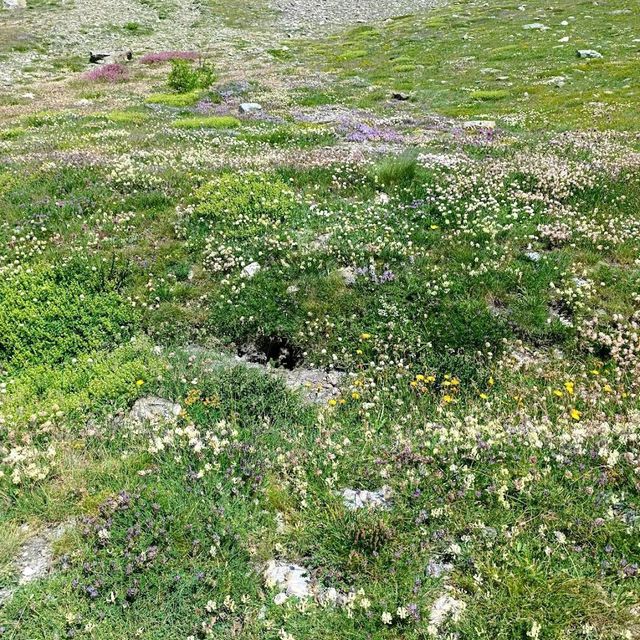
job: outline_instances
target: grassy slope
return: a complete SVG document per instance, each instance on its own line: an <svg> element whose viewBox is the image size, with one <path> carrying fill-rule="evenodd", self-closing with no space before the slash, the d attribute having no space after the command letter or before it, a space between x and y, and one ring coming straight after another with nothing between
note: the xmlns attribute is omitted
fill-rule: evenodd
<svg viewBox="0 0 640 640"><path fill-rule="evenodd" d="M64 90L96 101L92 113L49 109L14 118L2 131L0 337L2 397L0 431L0 587L16 584L12 561L25 535L20 526L74 520L75 526L56 544L56 570L51 578L22 587L0 611L0 628L10 638L350 638L426 638L431 634L430 607L445 592L467 606L458 621L446 616L438 634L458 633L460 638L528 638L540 638L633 637L638 633L638 400L637 324L640 185L634 154L633 92L610 80L611 65L630 66L638 47L626 49L636 14L610 14L630 3L611 2L543 13L542 3L529 3L527 12L476 6L470 3L356 32L294 51L306 63L319 61L346 76L322 90L336 101L378 106L385 115L389 89L411 90L413 115L508 116L528 104L525 130L491 136L444 130L426 142L415 123L402 129L409 153L349 164L340 158L346 135L342 128L294 122L289 107L321 101L316 94L294 90L283 98L253 84L248 97L273 101L285 123L208 120L191 111L192 95L159 109L145 104L150 95L164 93L167 70L132 66L130 81L113 87L74 82ZM267 337L283 339L306 364L336 365L351 373L335 406L307 408L275 379L245 368L212 367L206 360L221 346L235 347ZM259 571L272 556L303 562L324 585L357 593L348 609L275 602ZM509 21L558 23L570 15L594 31L579 37L607 56L577 73L572 48L549 48L562 34L522 32ZM135 399L150 392L178 401L185 408L179 427L135 428L120 419ZM392 488L393 508L384 512L348 511L335 492L344 487L378 488L385 483ZM603 92L617 90L609 122L558 100L558 92ZM594 123L624 131L597 136L576 131L565 137L539 130L547 123L569 129ZM484 67L499 68L514 84L500 101L470 94L505 89ZM247 157L272 163L262 177L237 175ZM419 153L467 159L453 169L415 160ZM560 91L533 80L569 72L572 78ZM509 35L530 47L495 60ZM258 259L264 269L250 281L239 276L241 265ZM348 287L338 273L343 266L368 268ZM353 73L379 87L365 95L347 80ZM450 575L434 576L428 562L451 563ZM607 42L594 36L611 28L630 32ZM313 166L306 153L321 155L326 166ZM449 63L467 80L453 84ZM596 314L601 334L590 329ZM550 237L540 225L556 225Z"/></svg>
<svg viewBox="0 0 640 640"><path fill-rule="evenodd" d="M501 117L504 121L536 128L597 127L607 129L638 130L638 120L635 116L640 100L638 89L640 78L640 17L626 0L613 0L601 3L562 1L551 7L539 2L520 3L486 2L455 1L423 17L406 16L381 26L362 26L305 50L312 52L343 80L336 89L336 95L366 106L387 99L390 90L411 92L413 100L423 108L452 116L477 117ZM380 88L364 95L353 92L346 80L354 77L363 78ZM601 60L578 59L577 49L595 49L604 56ZM525 24L544 24L547 30L524 29ZM564 85L557 88L555 78L564 78Z"/></svg>

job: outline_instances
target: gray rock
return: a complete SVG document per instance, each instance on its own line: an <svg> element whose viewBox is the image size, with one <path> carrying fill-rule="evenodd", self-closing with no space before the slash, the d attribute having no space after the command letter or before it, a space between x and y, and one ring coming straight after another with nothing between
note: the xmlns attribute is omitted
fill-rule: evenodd
<svg viewBox="0 0 640 640"><path fill-rule="evenodd" d="M331 233L326 233L318 236L312 241L310 246L312 249L317 251L326 249L328 247L329 241L331 238Z"/></svg>
<svg viewBox="0 0 640 640"><path fill-rule="evenodd" d="M524 24L523 29L528 30L548 30L550 27L547 26L542 23L532 23L528 24Z"/></svg>
<svg viewBox="0 0 640 640"><path fill-rule="evenodd" d="M462 123L463 129L478 130L492 130L496 128L496 122L492 120L469 120Z"/></svg>
<svg viewBox="0 0 640 640"><path fill-rule="evenodd" d="M253 262L243 268L241 272L241 276L249 279L253 278L261 269L261 265L257 262Z"/></svg>
<svg viewBox="0 0 640 640"><path fill-rule="evenodd" d="M286 289L286 293L289 295L293 295L299 292L299 287L295 285L291 285Z"/></svg>
<svg viewBox="0 0 640 640"><path fill-rule="evenodd" d="M17 574L18 585L21 586L45 577L49 574L53 566L53 545L64 533L70 525L67 522L59 525L46 528L28 539L22 546L13 563L14 568ZM13 594L16 588L8 587L0 590L0 605L7 601ZM28 531L30 526L24 525L21 530Z"/></svg>
<svg viewBox="0 0 640 640"><path fill-rule="evenodd" d="M155 396L147 396L137 400L134 404L129 414L129 419L135 422L167 422L171 423L175 422L181 411L181 406L168 400Z"/></svg>
<svg viewBox="0 0 640 640"><path fill-rule="evenodd" d="M308 570L303 566L285 561L271 560L267 565L264 571L263 576L268 587L276 588L287 597L305 598L311 596L311 578Z"/></svg>
<svg viewBox="0 0 640 640"><path fill-rule="evenodd" d="M239 109L240 113L244 113L245 114L250 113L261 112L263 108L261 104L257 103L247 102L249 103L244 103L240 104Z"/></svg>
<svg viewBox="0 0 640 640"><path fill-rule="evenodd" d="M4 0L3 5L5 9L12 10L21 9L25 9L27 5L26 0Z"/></svg>
<svg viewBox="0 0 640 640"><path fill-rule="evenodd" d="M340 386L345 376L344 373L334 371L330 372L318 369L297 368L292 370L280 369L271 370L276 372L284 378L285 385L292 390L297 390L301 392L305 401L310 403L319 404L327 404L330 399L337 398L340 394Z"/></svg>
<svg viewBox="0 0 640 640"><path fill-rule="evenodd" d="M536 251L529 251L525 253L525 257L530 260L530 261L535 263L540 262L541 258L542 257L540 253Z"/></svg>
<svg viewBox="0 0 640 640"><path fill-rule="evenodd" d="M593 59L601 58L604 56L596 50L586 49L588 50L578 50L577 53L578 57L582 58Z"/></svg>
<svg viewBox="0 0 640 640"><path fill-rule="evenodd" d="M89 62L92 64L105 64L124 63L133 59L133 54L131 50L121 50L123 51L103 52L90 52L89 57Z"/></svg>
<svg viewBox="0 0 640 640"><path fill-rule="evenodd" d="M391 490L387 485L375 491L353 489L347 488L343 489L341 493L345 507L350 510L355 510L363 508L376 509L388 509Z"/></svg>

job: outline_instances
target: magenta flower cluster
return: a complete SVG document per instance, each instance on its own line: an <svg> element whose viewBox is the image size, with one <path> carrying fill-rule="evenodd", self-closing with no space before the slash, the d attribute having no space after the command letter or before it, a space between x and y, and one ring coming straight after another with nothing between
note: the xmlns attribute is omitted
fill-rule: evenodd
<svg viewBox="0 0 640 640"><path fill-rule="evenodd" d="M128 71L123 65L116 63L99 66L83 74L83 79L90 81L97 81L113 83L125 80L128 78Z"/></svg>
<svg viewBox="0 0 640 640"><path fill-rule="evenodd" d="M194 60L199 57L199 53L192 51L162 51L158 52L153 52L145 54L140 58L140 62L144 64L154 64L166 62L179 59L190 60Z"/></svg>

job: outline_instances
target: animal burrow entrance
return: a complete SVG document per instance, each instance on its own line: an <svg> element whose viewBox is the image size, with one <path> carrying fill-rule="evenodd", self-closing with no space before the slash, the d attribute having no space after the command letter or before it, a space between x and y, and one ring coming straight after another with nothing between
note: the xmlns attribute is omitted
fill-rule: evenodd
<svg viewBox="0 0 640 640"><path fill-rule="evenodd" d="M259 336L253 343L245 345L239 348L238 355L249 362L253 362L265 365L270 363L274 366L288 370L292 370L299 366L303 361L303 355L302 350L285 337L270 335L272 336Z"/></svg>

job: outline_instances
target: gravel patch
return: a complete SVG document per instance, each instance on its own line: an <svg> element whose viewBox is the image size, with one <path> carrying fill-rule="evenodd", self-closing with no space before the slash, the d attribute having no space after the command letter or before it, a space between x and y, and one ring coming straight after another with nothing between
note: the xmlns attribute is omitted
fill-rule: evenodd
<svg viewBox="0 0 640 640"><path fill-rule="evenodd" d="M442 0L352 0L348 2L341 0L271 0L271 7L279 13L276 24L289 30L306 32L311 33L321 31L333 30L360 23L369 23L400 16L417 13L442 4Z"/></svg>

